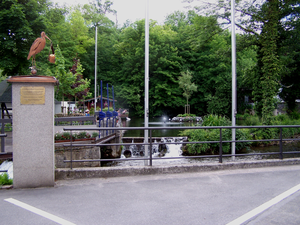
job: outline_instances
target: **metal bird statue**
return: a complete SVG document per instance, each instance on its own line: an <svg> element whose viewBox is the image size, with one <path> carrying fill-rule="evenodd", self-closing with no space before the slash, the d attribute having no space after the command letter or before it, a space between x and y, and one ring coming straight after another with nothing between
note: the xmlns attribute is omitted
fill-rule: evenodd
<svg viewBox="0 0 300 225"><path fill-rule="evenodd" d="M46 32L41 32L41 37L37 38L33 43L30 49L27 59L28 60L32 57L32 62L31 73L34 75L36 72L36 66L35 55L42 51L44 48L46 44L46 38L52 42L50 38L44 33ZM35 65L34 67L33 62L34 60Z"/></svg>

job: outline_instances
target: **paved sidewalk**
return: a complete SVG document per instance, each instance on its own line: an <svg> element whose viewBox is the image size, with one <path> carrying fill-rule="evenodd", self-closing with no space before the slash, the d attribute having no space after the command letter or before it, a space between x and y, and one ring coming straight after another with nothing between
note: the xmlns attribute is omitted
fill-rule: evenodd
<svg viewBox="0 0 300 225"><path fill-rule="evenodd" d="M1 224L31 224L71 224L113 224L120 225L124 224L153 225L200 224L211 225L226 224L231 222L267 202L272 201L283 193L300 184L300 165L289 166L257 168L193 173L169 174L107 178L103 178L68 180L59 180L54 188L18 189L0 190ZM287 195L284 199L273 205L261 213L250 218L245 224L300 224L300 193L297 188L292 194Z"/></svg>

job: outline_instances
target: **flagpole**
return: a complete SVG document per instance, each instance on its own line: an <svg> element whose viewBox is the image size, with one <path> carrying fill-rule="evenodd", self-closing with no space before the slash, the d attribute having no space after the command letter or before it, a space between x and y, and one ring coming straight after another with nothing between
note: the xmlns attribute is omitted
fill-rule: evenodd
<svg viewBox="0 0 300 225"><path fill-rule="evenodd" d="M146 6L145 25L145 98L144 117L144 127L147 128L148 128L149 116L149 0L146 0ZM148 155L148 130L144 130L145 156L146 157L148 157L149 153ZM148 164L148 160L145 160L145 166L149 165Z"/></svg>
<svg viewBox="0 0 300 225"><path fill-rule="evenodd" d="M237 111L236 94L236 44L235 25L235 0L231 0L231 27L232 33L231 31L232 51L232 126L236 126L236 115ZM234 155L235 155L235 150L236 142L235 144L236 136L236 130L234 129L232 129L232 147L231 154ZM232 156L232 160L235 160L235 156Z"/></svg>
<svg viewBox="0 0 300 225"><path fill-rule="evenodd" d="M94 105L94 112L96 112L97 98L97 24L95 27L95 83L94 81L95 85L94 83L95 87L93 88L95 88L94 97L95 98L94 102L95 100Z"/></svg>

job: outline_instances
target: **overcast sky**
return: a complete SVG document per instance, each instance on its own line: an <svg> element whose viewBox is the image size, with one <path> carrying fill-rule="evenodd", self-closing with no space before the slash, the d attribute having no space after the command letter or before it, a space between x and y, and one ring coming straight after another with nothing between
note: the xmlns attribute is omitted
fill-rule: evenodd
<svg viewBox="0 0 300 225"><path fill-rule="evenodd" d="M137 20L145 18L146 0L110 0L115 4L111 7L117 11L118 24L121 25L126 22L127 19L134 23ZM182 0L149 0L149 15L150 19L156 20L161 25L164 21L166 16L172 13L177 10L184 11L188 10L185 7L190 5L187 3L182 3ZM60 4L65 3L69 5L84 4L89 3L90 0L51 0ZM115 16L109 16L109 18L115 22L116 20Z"/></svg>

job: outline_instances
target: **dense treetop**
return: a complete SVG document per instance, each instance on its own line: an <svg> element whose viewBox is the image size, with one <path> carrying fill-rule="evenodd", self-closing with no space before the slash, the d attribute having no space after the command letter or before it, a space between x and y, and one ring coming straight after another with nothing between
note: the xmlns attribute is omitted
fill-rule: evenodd
<svg viewBox="0 0 300 225"><path fill-rule="evenodd" d="M96 0L95 4L77 6L72 8L60 7L47 0L1 0L0 23L0 73L8 76L29 74L31 61L26 58L32 42L44 31L51 38L55 49L59 49L64 65L57 63L53 65L47 61L51 42L47 42L45 49L37 55L38 74L55 76L60 68L67 73L74 63L73 58L80 59L83 77L88 82L94 83L95 31L95 26L98 26L98 54L97 79L114 86L116 98L120 107L128 108L137 115L142 116L144 112L144 65L145 21L141 20L118 27L106 16L110 13L116 14L111 1ZM193 9L186 13L178 11L166 16L165 24L159 25L154 21L150 21L150 56L149 75L150 79L149 94L150 116L167 114L171 116L183 112L186 100L179 86L178 79L183 71L190 71L193 75L191 81L198 89L188 98L192 113L199 115L212 113L229 116L231 111L231 34L227 29L230 22L230 1L227 0ZM282 0L256 1L248 0L236 2L238 32L237 37L237 77L238 111L242 112L251 106L244 101L246 95L255 104L256 110L267 123L276 104L277 94L286 101L291 111L295 110L295 99L299 98L300 79L297 78L300 64L299 50L299 0ZM94 93L92 84L90 88Z"/></svg>

